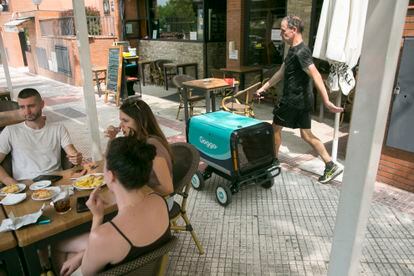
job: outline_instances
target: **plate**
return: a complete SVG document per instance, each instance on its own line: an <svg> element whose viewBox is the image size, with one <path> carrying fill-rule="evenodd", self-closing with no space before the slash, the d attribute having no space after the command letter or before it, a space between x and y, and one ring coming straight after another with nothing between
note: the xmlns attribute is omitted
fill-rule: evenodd
<svg viewBox="0 0 414 276"><path fill-rule="evenodd" d="M18 186L18 190L17 190L13 192L9 192L9 193L2 191L7 187L3 187L0 191L0 196L6 196L8 194L14 194L19 193L24 190L25 190L26 186L26 185L22 183L17 183L19 184L15 184Z"/></svg>
<svg viewBox="0 0 414 276"><path fill-rule="evenodd" d="M89 174L78 178L74 181L73 185L76 189L81 190L90 190L94 189L99 186L105 185L104 180L103 173L95 173L93 174ZM99 178L99 180L95 179Z"/></svg>
<svg viewBox="0 0 414 276"><path fill-rule="evenodd" d="M19 203L25 199L26 197L26 193L18 193L16 194L9 194L0 201L2 205L13 205Z"/></svg>
<svg viewBox="0 0 414 276"><path fill-rule="evenodd" d="M212 81L212 79L208 78L204 79L203 80L204 83L208 83Z"/></svg>
<svg viewBox="0 0 414 276"><path fill-rule="evenodd" d="M31 196L32 200L39 201L43 201L51 199L58 194L59 194L60 190L60 188L58 187L47 187L49 188L40 189L33 192ZM36 193L42 190L46 190L50 191L50 192L49 196L43 197L38 197L37 198Z"/></svg>
<svg viewBox="0 0 414 276"><path fill-rule="evenodd" d="M29 186L29 189L33 191L45 188L51 185L52 182L49 180L43 180L41 181L35 182Z"/></svg>

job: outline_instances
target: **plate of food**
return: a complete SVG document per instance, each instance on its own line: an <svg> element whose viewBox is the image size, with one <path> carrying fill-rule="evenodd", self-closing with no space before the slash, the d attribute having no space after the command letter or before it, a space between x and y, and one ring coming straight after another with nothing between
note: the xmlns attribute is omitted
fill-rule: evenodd
<svg viewBox="0 0 414 276"><path fill-rule="evenodd" d="M81 190L91 190L99 186L105 185L104 181L104 177L102 173L95 173L93 174L89 174L78 178L74 181L73 185L76 189Z"/></svg>
<svg viewBox="0 0 414 276"><path fill-rule="evenodd" d="M26 197L26 193L19 193L15 194L7 194L7 196L3 198L0 202L1 204L6 205L13 205L19 203L25 199Z"/></svg>
<svg viewBox="0 0 414 276"><path fill-rule="evenodd" d="M60 192L60 188L58 187L50 187L46 188L35 190L32 194L31 198L36 201L40 201L47 200L51 199Z"/></svg>
<svg viewBox="0 0 414 276"><path fill-rule="evenodd" d="M16 184L8 185L0 189L0 195L2 196L6 196L8 194L13 194L18 193L26 189L26 185L22 183L18 183Z"/></svg>
<svg viewBox="0 0 414 276"><path fill-rule="evenodd" d="M29 186L29 189L33 191L45 188L51 185L52 182L49 180L43 180L41 181L35 182Z"/></svg>

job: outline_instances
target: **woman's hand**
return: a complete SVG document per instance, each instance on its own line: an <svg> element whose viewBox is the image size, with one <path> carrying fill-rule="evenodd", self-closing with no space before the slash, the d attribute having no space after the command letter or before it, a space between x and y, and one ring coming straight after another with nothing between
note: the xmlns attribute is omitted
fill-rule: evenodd
<svg viewBox="0 0 414 276"><path fill-rule="evenodd" d="M119 133L120 129L119 127L116 127L112 125L110 125L106 130L104 133L105 133L105 137L109 138L111 140L115 138L118 133Z"/></svg>
<svg viewBox="0 0 414 276"><path fill-rule="evenodd" d="M82 261L83 253L85 252L80 252L71 258L65 261L61 268L60 275L64 276L68 275L67 276L71 275L74 271L80 267Z"/></svg>
<svg viewBox="0 0 414 276"><path fill-rule="evenodd" d="M99 193L100 187L97 187L90 195L88 200L86 203L86 204L94 217L98 218L102 218L104 214L104 208L106 203L99 195Z"/></svg>

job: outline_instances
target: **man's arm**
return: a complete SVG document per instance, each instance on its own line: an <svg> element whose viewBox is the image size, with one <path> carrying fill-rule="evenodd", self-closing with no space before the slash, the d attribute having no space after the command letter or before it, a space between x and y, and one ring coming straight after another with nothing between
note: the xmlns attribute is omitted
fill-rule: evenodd
<svg viewBox="0 0 414 276"><path fill-rule="evenodd" d="M72 145L74 144L70 144L65 147L64 146L64 151L65 151L70 162L75 165L80 165L82 162L82 157L83 159L82 153L78 152L74 146Z"/></svg>
<svg viewBox="0 0 414 276"><path fill-rule="evenodd" d="M262 87L257 90L256 94L259 96L271 87L277 84L283 78L285 69L284 63L283 63L277 72L273 75L271 79L265 83Z"/></svg>
<svg viewBox="0 0 414 276"><path fill-rule="evenodd" d="M330 111L334 113L336 113L343 112L343 108L335 106L330 100L321 76L319 72L314 64L311 64L305 71L312 79L318 92L319 93L326 108Z"/></svg>
<svg viewBox="0 0 414 276"><path fill-rule="evenodd" d="M1 165L0 166L0 182L4 183L6 185L16 184L17 182L16 180L9 175L8 174ZM6 154L0 153L0 164L1 164L5 158L6 156Z"/></svg>

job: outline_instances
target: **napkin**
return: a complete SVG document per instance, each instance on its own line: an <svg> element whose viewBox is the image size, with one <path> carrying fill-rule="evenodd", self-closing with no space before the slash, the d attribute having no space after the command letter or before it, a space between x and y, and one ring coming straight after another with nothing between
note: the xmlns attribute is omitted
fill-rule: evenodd
<svg viewBox="0 0 414 276"><path fill-rule="evenodd" d="M4 232L12 230L16 230L26 225L32 224L37 222L38 218L43 214L43 211L45 207L44 203L43 206L37 212L29 214L19 217L14 217L13 213L9 213L9 218L3 220L0 226L0 232Z"/></svg>

